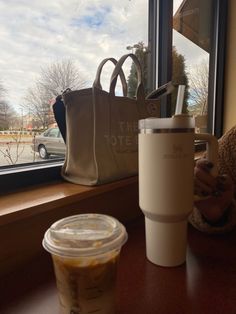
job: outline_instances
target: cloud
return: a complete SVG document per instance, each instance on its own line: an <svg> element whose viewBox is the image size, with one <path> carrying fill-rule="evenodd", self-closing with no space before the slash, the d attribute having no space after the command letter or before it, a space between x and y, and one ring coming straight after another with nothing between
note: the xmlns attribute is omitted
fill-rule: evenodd
<svg viewBox="0 0 236 314"><path fill-rule="evenodd" d="M76 27L78 28L83 27L94 28L97 30L102 27L103 24L106 23L107 15L111 12L111 8L108 6L102 6L95 9L91 6L88 7L88 12L82 16L75 18L72 19L71 24L72 27Z"/></svg>
<svg viewBox="0 0 236 314"><path fill-rule="evenodd" d="M39 75L41 68L53 62L68 58L76 61L82 77L92 84L98 65L102 59L110 56L118 58L128 52L125 47L141 41L147 42L147 2L142 0L112 0L66 0L40 0L0 0L0 40L1 46L0 55L1 79L8 91L8 101L17 108L27 90ZM103 76L104 84L108 86L110 75L106 69Z"/></svg>

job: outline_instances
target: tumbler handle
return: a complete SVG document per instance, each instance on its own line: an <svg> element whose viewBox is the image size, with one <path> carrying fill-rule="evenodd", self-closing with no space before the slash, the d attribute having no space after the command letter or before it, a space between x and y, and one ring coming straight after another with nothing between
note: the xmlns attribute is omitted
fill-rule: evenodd
<svg viewBox="0 0 236 314"><path fill-rule="evenodd" d="M211 173L213 176L217 176L218 174L218 141L216 137L210 134L204 133L195 133L195 140L203 140L207 142L207 153L206 158L214 164L213 168L211 169Z"/></svg>

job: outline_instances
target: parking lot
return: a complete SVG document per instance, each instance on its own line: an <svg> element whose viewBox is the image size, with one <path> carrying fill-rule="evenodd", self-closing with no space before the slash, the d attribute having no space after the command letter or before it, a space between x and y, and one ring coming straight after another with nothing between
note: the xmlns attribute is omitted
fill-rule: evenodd
<svg viewBox="0 0 236 314"><path fill-rule="evenodd" d="M19 138L19 137L11 135L0 135L0 167L9 165L29 163L41 161L43 160L40 158L38 153L33 152L32 148L31 147L33 136L31 135L23 136ZM49 159L56 158L56 156L53 156Z"/></svg>

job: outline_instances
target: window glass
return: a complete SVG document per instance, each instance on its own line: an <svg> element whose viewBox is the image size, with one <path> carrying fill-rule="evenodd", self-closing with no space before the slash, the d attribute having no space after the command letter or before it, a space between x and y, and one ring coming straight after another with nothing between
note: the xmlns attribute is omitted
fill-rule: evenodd
<svg viewBox="0 0 236 314"><path fill-rule="evenodd" d="M208 100L208 89L209 67L211 40L211 32L213 5L212 0L173 0L173 44L172 57L173 67L172 80L177 85L185 85L185 91L183 105L183 112L192 114L195 118L196 122L196 132L206 132L207 128ZM172 98L172 113L175 113L178 88Z"/></svg>
<svg viewBox="0 0 236 314"><path fill-rule="evenodd" d="M51 137L58 137L58 129L57 128L53 128L49 130L48 136Z"/></svg>
<svg viewBox="0 0 236 314"><path fill-rule="evenodd" d="M57 95L67 88L77 89L91 87L95 76L97 67L101 60L108 57L120 58L124 54L131 52L141 55L147 50L148 38L148 1L140 0L90 0L86 1L78 0L60 0L44 1L14 0L8 1L0 0L0 40L1 44L0 57L1 66L0 89L0 166L11 166L41 161L36 140L46 129L55 127L55 122L52 110L52 105ZM110 77L114 65L107 64L104 69L101 79L103 88L108 90ZM125 63L124 69L126 76L130 79L129 94L133 97L133 91L131 67L132 61ZM42 158L46 159L49 155L45 150ZM116 93L122 93L119 84Z"/></svg>
<svg viewBox="0 0 236 314"><path fill-rule="evenodd" d="M46 137L50 135L49 134L51 129L50 129L46 130L46 131L41 134Z"/></svg>

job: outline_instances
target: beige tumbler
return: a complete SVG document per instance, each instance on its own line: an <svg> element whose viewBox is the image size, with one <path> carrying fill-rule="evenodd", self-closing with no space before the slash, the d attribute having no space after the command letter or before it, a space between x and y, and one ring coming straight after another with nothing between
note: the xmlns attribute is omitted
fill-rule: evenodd
<svg viewBox="0 0 236 314"><path fill-rule="evenodd" d="M194 158L194 140L199 138L207 141L208 145L209 159L215 162L217 154L217 141L215 137L209 134L195 134L194 129L195 125L193 117L186 115L177 115L170 118L152 118L139 121L139 205L145 216L146 248L147 258L155 264L162 266L176 266L185 262L186 258L187 232L187 219L193 207L193 180Z"/></svg>

